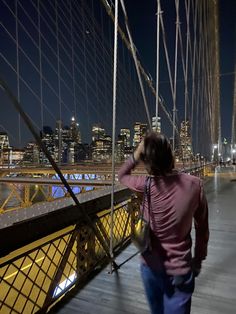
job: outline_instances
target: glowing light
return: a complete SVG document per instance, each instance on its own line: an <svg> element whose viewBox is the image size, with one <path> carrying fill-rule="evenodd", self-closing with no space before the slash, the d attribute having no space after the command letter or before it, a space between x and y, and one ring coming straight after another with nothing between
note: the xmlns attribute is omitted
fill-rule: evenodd
<svg viewBox="0 0 236 314"><path fill-rule="evenodd" d="M53 297L55 297L62 292L75 281L76 277L76 273L73 273L71 276L59 284L56 288L54 292Z"/></svg>

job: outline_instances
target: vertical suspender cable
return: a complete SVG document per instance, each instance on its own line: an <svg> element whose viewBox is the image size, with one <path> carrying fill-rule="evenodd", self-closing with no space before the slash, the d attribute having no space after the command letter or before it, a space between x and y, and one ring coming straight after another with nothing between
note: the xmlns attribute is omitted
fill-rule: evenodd
<svg viewBox="0 0 236 314"><path fill-rule="evenodd" d="M170 64L168 52L166 38L165 30L164 25L163 18L161 14L160 17L160 23L162 31L163 43L165 54L165 56L167 64L168 73L170 84L172 99L174 99L174 92L173 81L172 77ZM173 126L173 118L169 121L171 121L171 125L175 128L177 134L178 134L178 130L174 124ZM160 9L162 13L161 6L160 8ZM161 103L162 105L162 100Z"/></svg>
<svg viewBox="0 0 236 314"><path fill-rule="evenodd" d="M187 29L186 49L186 55L185 72L185 117L184 115L185 121L185 131L187 131L187 127L186 124L188 117L187 109L188 99L188 71L189 53L189 38L190 34L189 21L190 7L190 3L188 0L188 5L185 0L186 11Z"/></svg>
<svg viewBox="0 0 236 314"><path fill-rule="evenodd" d="M185 59L185 63L184 60L184 55L182 38L181 29L179 25L179 34L181 53L183 67L184 79L184 87L185 85L184 92L184 145L181 145L182 151L182 160L184 166L186 156L185 154L187 150L187 142L186 144L187 136L187 129L188 131L187 124L188 114L187 114L188 94L188 70L189 50L189 42L190 42L189 38L190 34L189 25L189 13L190 5L186 3L188 2L185 0L186 17L187 33L186 42Z"/></svg>
<svg viewBox="0 0 236 314"><path fill-rule="evenodd" d="M90 124L89 123L89 116L88 93L88 82L87 78L88 74L88 61L86 55L86 31L85 24L86 26L85 16L85 12L84 1L81 2L82 18L82 31L83 37L82 35L83 43L83 48L84 66L84 75L85 93L86 112L87 116L87 128L89 129Z"/></svg>
<svg viewBox="0 0 236 314"><path fill-rule="evenodd" d="M191 116L192 136L192 140L194 137L194 133L193 129L194 129L193 121L195 109L196 99L196 60L197 42L196 24L197 22L197 5L194 6L194 3L192 1L193 19L193 30L194 34L193 50L193 54L192 59L193 57L192 64L192 86L191 105ZM194 146L195 150L196 150L196 145Z"/></svg>
<svg viewBox="0 0 236 314"><path fill-rule="evenodd" d="M113 113L112 134L112 181L111 202L111 216L110 241L110 255L113 259L113 227L114 205L114 197L115 175L115 139L116 117L116 105L117 83L117 50L118 28L118 0L115 0L115 13L114 34L114 54L113 59L114 57L113 64ZM113 266L111 262L111 272L112 270L112 266Z"/></svg>
<svg viewBox="0 0 236 314"><path fill-rule="evenodd" d="M200 99L201 79L201 65L200 61L201 59L202 39L202 27L201 23L202 13L200 2L197 2L198 16L199 29L198 34L198 42L197 61L197 84L196 103L196 144L197 150L198 152L200 147L199 144L199 136L198 132L199 128L199 119L200 113L199 115L200 103Z"/></svg>
<svg viewBox="0 0 236 314"><path fill-rule="evenodd" d="M160 0L157 0L157 34L156 53L156 116L155 129L156 133L158 129L158 125L159 107L159 51L160 33L160 16L161 12L160 5Z"/></svg>
<svg viewBox="0 0 236 314"><path fill-rule="evenodd" d="M176 112L176 91L177 73L177 66L178 48L178 38L179 20L179 0L177 0L175 1L176 9L176 29L175 48L175 59L174 78L174 82L173 107L173 145L173 153L175 150L175 130Z"/></svg>
<svg viewBox="0 0 236 314"><path fill-rule="evenodd" d="M211 25L211 17L209 14L209 2L207 2L205 8L205 14L204 18L205 24L205 52L204 56L205 62L205 84L206 88L205 99L205 110L204 114L205 120L205 129L207 129L207 137L205 137L205 149L204 151L205 153L209 151L209 145L212 141L212 124L208 121L212 121L212 117L211 112L212 114L211 105L211 89L210 68L210 61L209 57L210 47L209 45L210 41L210 33L209 28Z"/></svg>
<svg viewBox="0 0 236 314"><path fill-rule="evenodd" d="M72 72L73 90L73 97L74 111L74 115L77 121L77 113L76 96L75 79L75 62L74 45L74 38L73 34L74 28L73 22L72 7L72 2L70 0L70 22L71 40L71 50L72 68Z"/></svg>
<svg viewBox="0 0 236 314"><path fill-rule="evenodd" d="M149 127L150 131L151 129L151 120L149 111L145 94L141 76L137 58L136 53L136 49L134 46L128 23L128 19L125 7L124 2L123 0L120 0L123 12L124 13L125 23L126 28L130 44L133 57L136 69L141 91L143 98L147 116Z"/></svg>
<svg viewBox="0 0 236 314"><path fill-rule="evenodd" d="M19 43L18 22L18 0L16 0L15 5L17 6L15 7L16 13L16 62L17 80L17 96L19 102L20 100L20 87L19 85L20 81L19 64ZM18 138L19 142L19 146L21 146L21 117L19 113L18 116L18 120L19 136Z"/></svg>
<svg viewBox="0 0 236 314"><path fill-rule="evenodd" d="M41 25L40 8L40 0L37 1L37 5L38 23L38 31L39 37L38 35L39 45L39 66L40 84L40 100L41 118L41 131L43 132L44 121L43 110L43 98L42 81L42 56L41 39Z"/></svg>
<svg viewBox="0 0 236 314"><path fill-rule="evenodd" d="M165 56L167 64L168 73L170 84L171 91L172 97L173 100L174 94L173 79L172 79L170 63L169 58L167 46L166 39L166 35L164 25L163 18L161 14L160 18L160 22L162 30L163 43L165 54ZM173 124L173 118L172 120L172 126Z"/></svg>
<svg viewBox="0 0 236 314"><path fill-rule="evenodd" d="M61 100L61 89L60 70L60 60L59 41L59 36L58 17L58 4L57 0L56 1L55 5L56 7L56 29L57 47L57 61L58 79L58 88L59 106L59 121L60 121L58 125L58 160L59 166L61 162L62 150L62 119Z"/></svg>
<svg viewBox="0 0 236 314"><path fill-rule="evenodd" d="M184 57L183 44L182 39L181 28L179 24L179 31L178 29L179 37L180 50L181 56L182 64L184 79L185 85L186 83L186 70L185 66L186 60L185 62ZM184 142L180 143L180 151L182 162L182 166L184 170L185 167L185 151L186 135L184 130ZM184 128L186 125L185 123L185 125Z"/></svg>

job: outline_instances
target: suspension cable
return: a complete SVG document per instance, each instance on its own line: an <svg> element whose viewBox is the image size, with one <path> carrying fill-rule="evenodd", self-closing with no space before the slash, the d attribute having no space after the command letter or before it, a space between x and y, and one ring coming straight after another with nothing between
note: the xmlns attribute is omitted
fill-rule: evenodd
<svg viewBox="0 0 236 314"><path fill-rule="evenodd" d="M118 26L118 0L115 0L115 13L114 34L114 41L113 72L113 111L112 132L112 181L111 202L111 213L110 217L111 217L110 238L110 255L112 259L113 257L113 230L114 208L114 198L115 176L115 138L116 134L115 130L116 126L116 108L117 86L117 52ZM111 273L113 264L111 260Z"/></svg>
<svg viewBox="0 0 236 314"><path fill-rule="evenodd" d="M196 2L194 7L194 1L192 0L193 20L193 46L192 65L192 79L193 77L192 84L191 104L191 121L192 131L191 133L192 137L193 140L194 136L194 128L193 119L195 110L196 98L196 64L197 52L196 54L197 48L197 14L198 12L197 7L198 9Z"/></svg>
<svg viewBox="0 0 236 314"><path fill-rule="evenodd" d="M165 55L167 66L168 73L170 86L171 90L172 99L174 99L174 92L173 81L172 77L170 64L168 51L167 46L166 36L164 24L163 19L162 13L160 16L160 23L162 31L162 39ZM176 124L173 124L173 117L172 115L172 120L169 114L168 116L170 118L171 124L173 128L174 129L175 129L176 134L179 134L178 129L176 126ZM162 12L161 7L161 3L160 5L160 9ZM162 103L161 101L160 103Z"/></svg>
<svg viewBox="0 0 236 314"><path fill-rule="evenodd" d="M138 64L138 62L136 54L136 48L135 48L128 23L128 19L125 7L124 2L123 0L120 0L122 8L124 15L126 29L131 47L131 50L133 57L136 69L139 82L143 99L147 117L148 121L149 129L151 130L152 127L151 120L146 97L142 80L139 67Z"/></svg>
<svg viewBox="0 0 236 314"><path fill-rule="evenodd" d="M186 128L186 124L188 117L188 111L187 113L188 107L187 109L188 101L188 72L189 58L189 54L190 30L189 20L190 10L190 1L188 1L188 5L187 6L187 1L185 1L186 15L187 27L187 31L186 48L186 55L185 72L185 114L184 118L185 122L185 126Z"/></svg>
<svg viewBox="0 0 236 314"><path fill-rule="evenodd" d="M173 106L173 143L173 153L175 150L175 129L176 111L176 89L177 71L177 66L178 48L178 41L179 23L179 0L175 0L176 12L176 29L175 48L175 60L174 77L174 81Z"/></svg>
<svg viewBox="0 0 236 314"><path fill-rule="evenodd" d="M58 11L58 2L56 1L55 5L56 5L55 9L56 15L56 36L57 54L57 62L58 80L58 89L59 107L59 120L60 120L58 128L58 160L59 166L61 162L62 150L62 115L61 96L61 81L60 58L59 39L59 30Z"/></svg>
<svg viewBox="0 0 236 314"><path fill-rule="evenodd" d="M16 63L17 81L17 97L20 102L20 76L19 67L19 36L18 23L19 25L18 16L18 1L16 0L15 4L16 16ZM18 122L19 136L18 141L19 139L19 145L21 145L21 118L19 114L18 117Z"/></svg>
<svg viewBox="0 0 236 314"><path fill-rule="evenodd" d="M159 51L160 53L159 49L160 35L160 16L162 12L161 13L160 4L160 0L157 0L157 24L156 37L157 35L156 44L156 125L155 123L156 131L157 131L158 122L159 110Z"/></svg>

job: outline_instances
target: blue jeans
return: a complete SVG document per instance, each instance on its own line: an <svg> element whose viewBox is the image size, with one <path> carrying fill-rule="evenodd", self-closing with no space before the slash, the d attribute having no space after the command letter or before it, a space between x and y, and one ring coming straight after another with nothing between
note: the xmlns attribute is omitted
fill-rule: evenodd
<svg viewBox="0 0 236 314"><path fill-rule="evenodd" d="M191 310L191 300L192 294L194 290L195 281L192 272L189 273L183 276L177 277L169 276L164 273L158 273L154 272L151 268L144 264L141 264L141 274L146 294L152 314L189 314Z"/></svg>

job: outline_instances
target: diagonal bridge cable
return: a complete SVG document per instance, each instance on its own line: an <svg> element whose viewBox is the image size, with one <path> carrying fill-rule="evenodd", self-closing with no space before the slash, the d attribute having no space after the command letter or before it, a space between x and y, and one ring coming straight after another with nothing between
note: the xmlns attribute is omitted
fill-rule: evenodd
<svg viewBox="0 0 236 314"><path fill-rule="evenodd" d="M145 96L144 88L142 80L137 58L136 53L136 49L134 45L130 30L128 22L128 18L123 0L120 0L124 16L126 29L128 36L131 48L131 50L135 65L139 82L143 99L146 112L149 126L149 127L151 131L152 125L150 115L147 103L146 94Z"/></svg>
<svg viewBox="0 0 236 314"><path fill-rule="evenodd" d="M74 193L67 181L64 177L60 169L54 160L43 142L35 129L28 115L26 114L21 105L4 80L0 76L0 85L6 94L13 104L15 108L31 132L35 139L37 143L40 147L45 155L48 159L54 169L73 200L75 204L81 211L85 220L88 224L92 230L102 246L106 254L111 262L112 262L115 269L117 268L117 265L112 257L111 257L108 246L106 244L99 230L93 223L89 216L80 204L80 203Z"/></svg>

